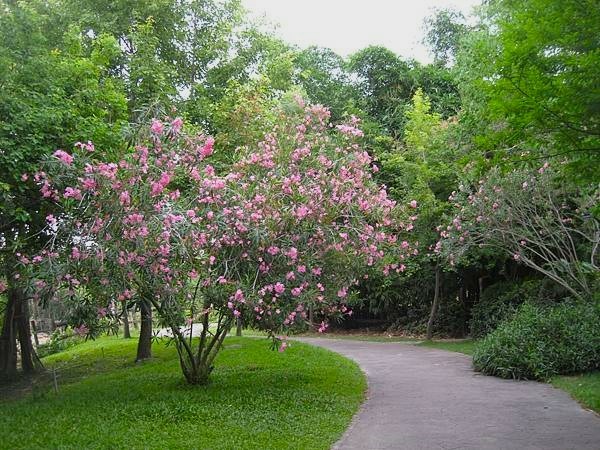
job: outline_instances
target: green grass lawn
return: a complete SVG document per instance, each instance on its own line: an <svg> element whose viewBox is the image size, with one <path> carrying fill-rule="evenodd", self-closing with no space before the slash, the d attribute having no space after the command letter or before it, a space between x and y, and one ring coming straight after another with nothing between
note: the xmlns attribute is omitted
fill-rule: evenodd
<svg viewBox="0 0 600 450"><path fill-rule="evenodd" d="M468 355L472 355L477 341L472 339L464 339L466 340L446 341L425 341L418 344L420 346L431 348L435 348L450 351L468 354Z"/></svg>
<svg viewBox="0 0 600 450"><path fill-rule="evenodd" d="M596 371L580 375L570 376L556 376L551 381L554 386L564 390L586 407L600 413L600 371Z"/></svg>
<svg viewBox="0 0 600 450"><path fill-rule="evenodd" d="M154 359L141 364L133 364L136 341L105 337L48 357L44 361L48 368L59 367L59 392L55 393L51 385L43 384L23 398L1 401L0 448L192 448L215 449L327 449L341 436L362 401L366 387L365 377L356 364L332 352L295 342L283 354L269 350L269 340L256 338L228 338L217 360L211 383L203 388L184 385L174 348L159 344L153 345Z"/></svg>

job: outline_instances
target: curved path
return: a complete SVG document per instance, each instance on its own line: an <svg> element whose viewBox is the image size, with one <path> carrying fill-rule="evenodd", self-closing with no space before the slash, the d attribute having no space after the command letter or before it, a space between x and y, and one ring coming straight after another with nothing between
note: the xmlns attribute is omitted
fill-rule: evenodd
<svg viewBox="0 0 600 450"><path fill-rule="evenodd" d="M472 370L470 357L461 354L400 343L384 343L316 338L302 338L301 341L329 349L355 360L367 375L368 387L367 398L346 433L333 448L343 450L349 449L372 450L380 449L437 450L537 449L544 450L600 450L600 416L584 409L566 393L544 383L506 380L477 374Z"/></svg>

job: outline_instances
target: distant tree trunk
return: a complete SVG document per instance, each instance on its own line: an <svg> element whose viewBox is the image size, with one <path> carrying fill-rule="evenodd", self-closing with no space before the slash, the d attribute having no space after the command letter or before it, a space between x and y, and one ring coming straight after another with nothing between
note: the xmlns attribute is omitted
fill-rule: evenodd
<svg viewBox="0 0 600 450"><path fill-rule="evenodd" d="M34 339L36 349L36 351L39 346L39 340L38 336L37 329L36 321L32 319L30 322L31 329L32 331L32 335Z"/></svg>
<svg viewBox="0 0 600 450"><path fill-rule="evenodd" d="M20 345L21 365L24 374L30 374L34 372L41 365L33 348L31 337L28 302L22 290L16 286L10 286L7 297L8 297L2 331L0 335L0 378L7 379L14 378L17 374L17 348L16 341L18 340Z"/></svg>
<svg viewBox="0 0 600 450"><path fill-rule="evenodd" d="M241 337L242 335L243 321L241 317L237 317L236 322L236 336Z"/></svg>
<svg viewBox="0 0 600 450"><path fill-rule="evenodd" d="M17 308L15 316L16 323L16 327L18 334L18 338L20 346L21 362L22 369L25 374L30 374L36 371L36 366L35 361L37 357L32 345L31 334L29 312L28 302L20 289L16 289L15 292L17 296Z"/></svg>
<svg viewBox="0 0 600 450"><path fill-rule="evenodd" d="M123 302L123 312L122 312L124 331L124 338L128 339L131 338L130 328L127 304L126 302Z"/></svg>
<svg viewBox="0 0 600 450"><path fill-rule="evenodd" d="M435 280L434 297L427 326L426 339L431 341L433 333L433 325L436 314L439 306L440 292L440 268L438 263L435 272Z"/></svg>
<svg viewBox="0 0 600 450"><path fill-rule="evenodd" d="M0 378L5 379L11 379L15 377L17 372L16 334L14 317L15 315L15 306L16 308L15 297L9 292L8 299L5 310L2 331L0 335Z"/></svg>
<svg viewBox="0 0 600 450"><path fill-rule="evenodd" d="M151 358L152 318L152 308L149 300L144 299L140 301L140 307L141 323L137 351L136 362L139 361Z"/></svg>

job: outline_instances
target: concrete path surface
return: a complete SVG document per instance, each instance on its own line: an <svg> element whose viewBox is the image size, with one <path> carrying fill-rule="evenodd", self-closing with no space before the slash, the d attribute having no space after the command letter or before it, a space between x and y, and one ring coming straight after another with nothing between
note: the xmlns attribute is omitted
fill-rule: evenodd
<svg viewBox="0 0 600 450"><path fill-rule="evenodd" d="M379 449L408 450L469 450L506 449L533 450L600 450L600 416L584 409L566 393L544 383L506 380L477 374L472 370L470 356L400 343L384 343L316 338L304 338L300 341L330 349L355 360L367 375L368 381L367 399L343 437L333 448L343 450L350 449L373 450Z"/></svg>

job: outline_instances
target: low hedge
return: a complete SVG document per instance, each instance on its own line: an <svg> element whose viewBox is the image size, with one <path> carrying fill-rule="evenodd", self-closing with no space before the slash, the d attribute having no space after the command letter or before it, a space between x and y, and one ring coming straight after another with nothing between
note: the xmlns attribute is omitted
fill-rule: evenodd
<svg viewBox="0 0 600 450"><path fill-rule="evenodd" d="M488 335L477 345L473 357L473 362L475 369L486 374L507 378L549 380L553 375L575 373L600 369L600 301L596 300L591 302L566 302L553 307L547 307L526 303L519 307L512 319L501 323L497 329Z"/></svg>

